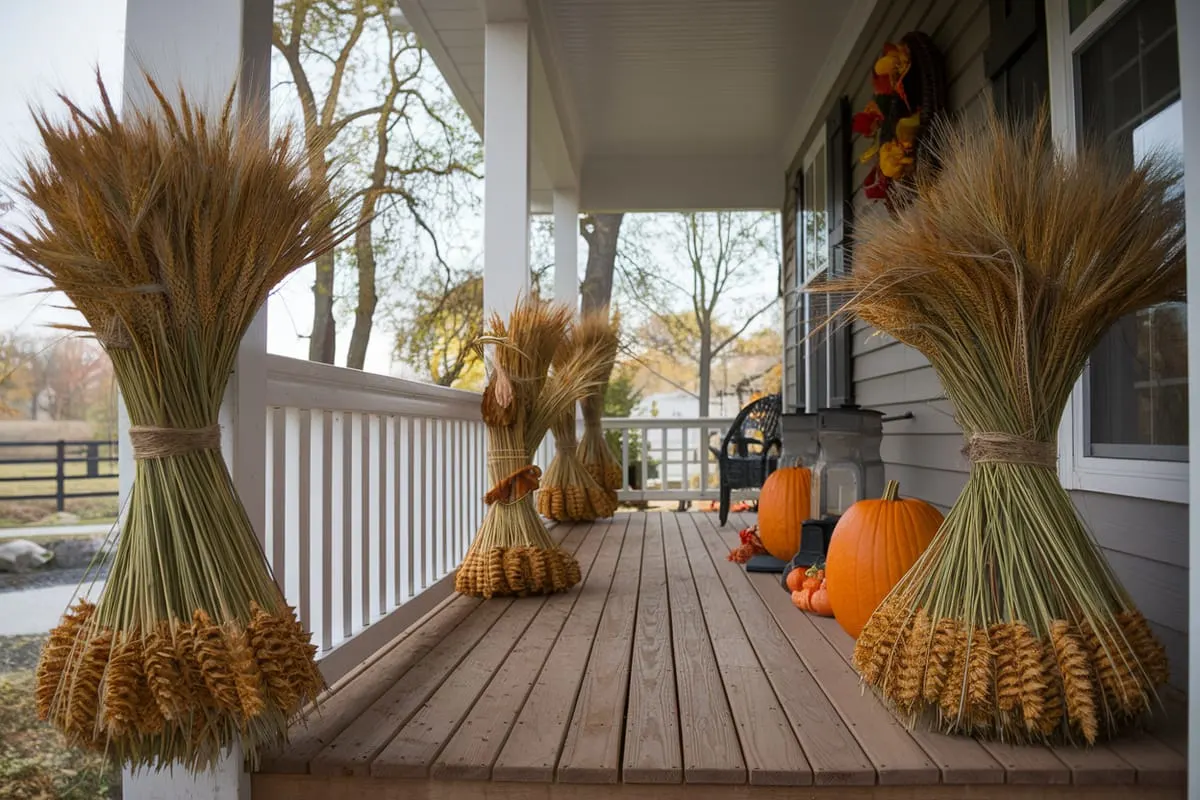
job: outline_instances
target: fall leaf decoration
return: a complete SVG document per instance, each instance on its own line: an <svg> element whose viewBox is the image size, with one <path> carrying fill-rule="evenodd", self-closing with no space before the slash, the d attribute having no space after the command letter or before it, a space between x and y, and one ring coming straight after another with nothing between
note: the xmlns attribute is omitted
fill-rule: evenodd
<svg viewBox="0 0 1200 800"><path fill-rule="evenodd" d="M864 182L866 197L873 199L889 199L889 186L912 175L916 165L918 138L942 105L941 61L928 36L915 32L907 35L898 43L887 42L873 66L872 77L873 97L863 109L852 117L852 132L874 140L859 160L862 164L874 163Z"/></svg>
<svg viewBox="0 0 1200 800"><path fill-rule="evenodd" d="M757 525L739 531L740 545L732 550L727 556L727 560L737 563L743 564L749 561L752 556L769 553L759 537Z"/></svg>

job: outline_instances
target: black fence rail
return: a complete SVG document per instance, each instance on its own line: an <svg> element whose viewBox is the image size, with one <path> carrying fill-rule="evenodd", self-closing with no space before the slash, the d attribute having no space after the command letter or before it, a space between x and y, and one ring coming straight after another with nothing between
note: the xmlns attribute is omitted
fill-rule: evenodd
<svg viewBox="0 0 1200 800"><path fill-rule="evenodd" d="M116 441L96 440L59 440L55 441L34 441L0 442L0 484L55 482L54 493L32 494L9 494L0 490L0 502L11 501L55 500L57 511L63 511L67 500L80 498L115 497L119 492L115 489L104 491L67 491L67 483L103 479L111 480L117 477L118 446ZM69 465L84 464L81 469Z"/></svg>

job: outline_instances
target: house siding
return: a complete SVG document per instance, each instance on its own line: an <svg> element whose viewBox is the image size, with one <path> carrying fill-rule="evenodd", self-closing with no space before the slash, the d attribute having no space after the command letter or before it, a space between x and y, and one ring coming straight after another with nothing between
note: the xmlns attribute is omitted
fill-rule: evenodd
<svg viewBox="0 0 1200 800"><path fill-rule="evenodd" d="M892 416L912 412L913 419L887 423L882 452L888 478L899 480L905 494L920 497L947 512L966 482L968 464L962 454L963 436L935 372L919 352L856 320L852 348L855 402ZM1074 502L1114 569L1167 648L1172 666L1172 683L1181 689L1187 685L1188 506L1098 493L1072 492ZM885 41L895 41L912 29L929 33L944 55L948 82L948 111L970 117L986 108L988 81L983 56L989 40L988 0L910 0L880 4L815 125L792 163L784 209L785 287L795 287L795 211L790 179L836 96L849 95L853 110L862 109L871 98L870 74L872 63ZM880 213L864 196L861 188L869 167L857 162L870 143L857 135L852 146L855 214ZM786 337L785 386L797 383L793 341Z"/></svg>

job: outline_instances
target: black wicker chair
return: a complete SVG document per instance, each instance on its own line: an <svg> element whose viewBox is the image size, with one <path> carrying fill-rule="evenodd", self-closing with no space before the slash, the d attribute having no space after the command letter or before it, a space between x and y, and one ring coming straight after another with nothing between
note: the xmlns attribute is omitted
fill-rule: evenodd
<svg viewBox="0 0 1200 800"><path fill-rule="evenodd" d="M781 448L780 416L782 407L781 396L777 394L758 399L741 410L723 439L720 449L710 448L718 460L720 484L720 498L719 519L722 526L726 523L729 514L732 490L738 489L759 488L777 467Z"/></svg>

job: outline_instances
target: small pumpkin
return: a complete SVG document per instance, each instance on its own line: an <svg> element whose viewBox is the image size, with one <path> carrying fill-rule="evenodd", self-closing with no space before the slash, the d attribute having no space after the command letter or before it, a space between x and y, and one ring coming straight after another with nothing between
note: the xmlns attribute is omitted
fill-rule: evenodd
<svg viewBox="0 0 1200 800"><path fill-rule="evenodd" d="M798 608L802 610L807 610L808 606L808 597L810 592L803 590L796 590L792 592L791 597L793 604Z"/></svg>
<svg viewBox="0 0 1200 800"><path fill-rule="evenodd" d="M815 614L822 616L833 616L833 610L831 605L826 581L822 579L818 588L809 595L808 602L808 610Z"/></svg>
<svg viewBox="0 0 1200 800"><path fill-rule="evenodd" d="M772 472L760 490L758 518L759 535L763 545L772 556L784 561L790 561L799 550L802 524L810 515L811 471L804 467L783 467Z"/></svg>
<svg viewBox="0 0 1200 800"><path fill-rule="evenodd" d="M788 574L786 581L787 590L794 592L801 589L806 573L805 568L797 567Z"/></svg>
<svg viewBox="0 0 1200 800"><path fill-rule="evenodd" d="M845 631L856 638L875 609L919 557L932 540L943 521L943 514L930 504L915 498L899 498L899 483L893 480L888 483L881 499L868 499L857 502L842 515L835 528L827 554L828 594L834 615Z"/></svg>

